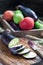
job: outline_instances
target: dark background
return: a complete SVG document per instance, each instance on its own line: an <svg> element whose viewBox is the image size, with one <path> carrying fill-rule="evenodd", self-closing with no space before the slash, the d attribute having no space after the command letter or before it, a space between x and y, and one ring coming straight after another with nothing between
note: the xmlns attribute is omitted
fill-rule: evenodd
<svg viewBox="0 0 43 65"><path fill-rule="evenodd" d="M14 10L15 8L15 6L18 6L16 5L21 4L34 10L39 17L43 17L43 0L0 0L0 14L4 12L5 10L10 9Z"/></svg>

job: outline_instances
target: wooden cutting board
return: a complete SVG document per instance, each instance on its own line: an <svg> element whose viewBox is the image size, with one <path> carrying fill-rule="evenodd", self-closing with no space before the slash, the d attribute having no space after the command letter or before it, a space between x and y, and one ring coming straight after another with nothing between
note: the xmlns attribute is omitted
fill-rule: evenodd
<svg viewBox="0 0 43 65"><path fill-rule="evenodd" d="M0 59L2 62L3 63L6 65L29 65L34 64L38 62L40 62L41 58L37 55L37 57L33 59L27 59L29 60L22 58L24 57L18 56L16 54L16 56L12 54L6 46L7 45L3 45L5 44L0 40ZM26 47L30 48L28 44L27 45L27 40L23 39L20 39L20 43L21 41L25 46ZM31 51L33 51L32 49Z"/></svg>

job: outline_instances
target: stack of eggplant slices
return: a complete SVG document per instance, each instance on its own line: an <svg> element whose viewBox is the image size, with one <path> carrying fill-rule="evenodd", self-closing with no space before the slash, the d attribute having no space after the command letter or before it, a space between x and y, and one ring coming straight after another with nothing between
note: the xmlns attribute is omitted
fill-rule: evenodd
<svg viewBox="0 0 43 65"><path fill-rule="evenodd" d="M30 50L32 49L26 48L25 47L21 42L20 44L20 39L19 38L15 38L13 39L9 42L8 47L13 54L19 55L27 59L31 59L36 58L37 54L32 51Z"/></svg>

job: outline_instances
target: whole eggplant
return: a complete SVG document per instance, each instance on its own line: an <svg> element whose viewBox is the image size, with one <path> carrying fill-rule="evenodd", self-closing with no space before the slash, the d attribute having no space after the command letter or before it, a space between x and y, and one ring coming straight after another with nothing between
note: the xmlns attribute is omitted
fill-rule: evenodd
<svg viewBox="0 0 43 65"><path fill-rule="evenodd" d="M5 44L6 45L8 46L9 42L14 38L16 37L12 35L8 32L6 31L5 30L2 34L1 39Z"/></svg>
<svg viewBox="0 0 43 65"><path fill-rule="evenodd" d="M25 7L21 5L19 5L18 4L17 9L20 9L24 15L24 16L29 17L27 16L31 17L36 21L38 18L35 12L29 8Z"/></svg>
<svg viewBox="0 0 43 65"><path fill-rule="evenodd" d="M18 52L23 50L25 47L24 46L19 44L20 45L10 48L9 47L10 42L13 40L13 42L11 44L15 45L15 42L17 41L18 44L19 40L18 42L17 40L14 42L14 38L15 39L19 39L9 33L8 31L4 31L2 35L1 39L8 48L9 48L10 52L14 53L12 54L17 54Z"/></svg>

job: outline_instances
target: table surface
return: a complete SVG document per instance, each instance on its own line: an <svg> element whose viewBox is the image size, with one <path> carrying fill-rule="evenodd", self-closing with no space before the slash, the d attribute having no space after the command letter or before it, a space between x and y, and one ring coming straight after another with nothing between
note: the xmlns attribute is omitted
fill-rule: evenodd
<svg viewBox="0 0 43 65"><path fill-rule="evenodd" d="M33 59L30 60L29 58L28 60L23 58L24 57L18 56L16 56L12 54L9 50L4 44L1 40L0 42L0 58L1 62L5 64L6 65L29 65L39 62L41 60L39 56L37 54L37 57ZM21 42L25 45L26 49L27 47L30 48L28 44L27 45L27 40L23 39L20 39L20 44ZM32 50L31 50L31 51L35 52Z"/></svg>

